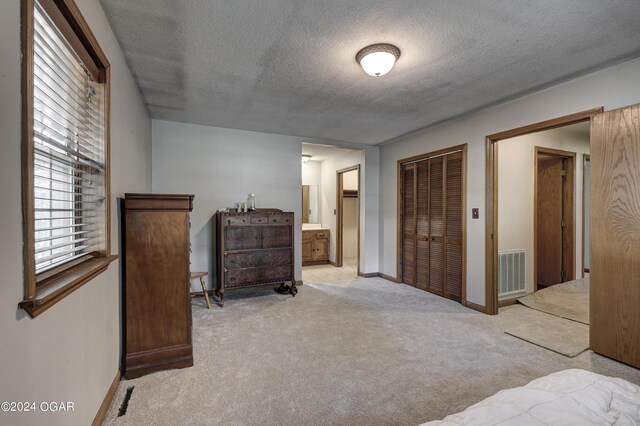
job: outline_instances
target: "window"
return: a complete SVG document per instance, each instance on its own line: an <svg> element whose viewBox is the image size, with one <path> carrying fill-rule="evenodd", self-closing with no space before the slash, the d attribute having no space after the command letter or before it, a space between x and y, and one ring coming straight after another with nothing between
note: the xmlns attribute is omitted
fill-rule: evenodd
<svg viewBox="0 0 640 426"><path fill-rule="evenodd" d="M109 239L108 106L108 63L72 0L23 0L23 71L23 202L25 299L19 304L35 317L105 269L111 260Z"/></svg>

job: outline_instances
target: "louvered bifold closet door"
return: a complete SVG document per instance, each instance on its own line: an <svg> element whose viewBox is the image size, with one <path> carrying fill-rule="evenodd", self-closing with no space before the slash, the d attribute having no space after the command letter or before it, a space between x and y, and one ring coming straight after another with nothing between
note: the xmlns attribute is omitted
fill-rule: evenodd
<svg viewBox="0 0 640 426"><path fill-rule="evenodd" d="M463 156L461 152L448 155L445 159L445 173L446 177L445 182L446 195L445 210L445 279L444 292L445 296L457 301L461 301L462 289L463 257L463 169Z"/></svg>
<svg viewBox="0 0 640 426"><path fill-rule="evenodd" d="M402 166L402 244L402 277L404 283L415 286L416 284L416 198L415 194L416 176L416 169L415 164L411 164Z"/></svg>
<svg viewBox="0 0 640 426"><path fill-rule="evenodd" d="M425 160L416 163L416 240L416 287L427 290L429 285L429 188L429 161Z"/></svg>
<svg viewBox="0 0 640 426"><path fill-rule="evenodd" d="M430 219L429 240L429 283L428 290L443 296L444 284L444 189L443 184L444 160L443 156L429 159L429 215Z"/></svg>

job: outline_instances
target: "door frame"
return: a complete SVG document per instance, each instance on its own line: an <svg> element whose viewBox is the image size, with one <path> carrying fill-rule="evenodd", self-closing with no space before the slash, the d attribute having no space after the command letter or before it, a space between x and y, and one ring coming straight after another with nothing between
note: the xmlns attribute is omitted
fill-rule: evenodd
<svg viewBox="0 0 640 426"><path fill-rule="evenodd" d="M581 271L581 277L584 278L586 273L591 272L586 269L584 264L585 256L585 228L587 224L585 222L585 211L586 179L586 173L587 163L590 163L590 153L588 154L583 154L583 160L582 165L583 169L582 174L582 248Z"/></svg>
<svg viewBox="0 0 640 426"><path fill-rule="evenodd" d="M357 221L356 225L357 233L357 274L360 275L360 214L362 194L361 187L361 168L360 163L356 165L341 169L336 171L336 242L335 267L343 267L343 231L344 219L343 215L344 211L343 206L344 195L343 180L344 173L352 171L357 171L358 189L357 216Z"/></svg>
<svg viewBox="0 0 640 426"><path fill-rule="evenodd" d="M309 217L309 185L302 185L302 223L307 223L308 223ZM308 222L305 222L305 217L307 221ZM306 193L306 199L305 196L305 191ZM306 201L306 206L305 203L305 199Z"/></svg>
<svg viewBox="0 0 640 426"><path fill-rule="evenodd" d="M396 275L395 282L399 283L403 283L402 257L402 246L403 194L402 190L403 186L403 180L402 167L406 164L425 160L436 157L448 155L459 151L463 153L463 166L462 211L462 265L461 304L466 307L469 303L466 299L466 282L467 260L467 224L466 217L467 195L467 150L468 144L461 144L431 152L397 160L397 196L396 253Z"/></svg>
<svg viewBox="0 0 640 426"><path fill-rule="evenodd" d="M535 146L534 151L534 224L533 273L534 292L538 290L537 273L538 260L537 255L538 238L537 234L538 188L538 155L543 154L549 156L565 159L571 159L572 163L571 172L573 176L572 198L571 215L572 224L571 229L572 230L571 237L572 255L568 267L568 280L575 279L576 255L576 231L575 227L576 223L576 189L577 185L576 178L576 160L577 156L576 152L567 151L539 146ZM562 197L566 196L563 192Z"/></svg>
<svg viewBox="0 0 640 426"><path fill-rule="evenodd" d="M496 315L498 311L498 285L497 281L498 273L498 198L497 194L498 180L498 146L496 142L515 137L592 120L593 116L604 111L603 106L552 119L500 132L485 136L486 154L486 194L485 207L486 211L485 234L485 314Z"/></svg>

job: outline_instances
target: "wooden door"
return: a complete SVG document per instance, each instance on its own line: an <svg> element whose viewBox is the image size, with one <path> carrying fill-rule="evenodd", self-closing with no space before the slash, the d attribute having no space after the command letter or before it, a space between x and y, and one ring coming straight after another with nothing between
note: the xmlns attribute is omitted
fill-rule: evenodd
<svg viewBox="0 0 640 426"><path fill-rule="evenodd" d="M402 221L401 225L402 229L402 279L404 283L415 286L416 282L416 198L415 194L416 174L415 164L410 164L402 167L403 178L402 181Z"/></svg>
<svg viewBox="0 0 640 426"><path fill-rule="evenodd" d="M429 161L427 160L416 163L416 228L416 287L427 290L429 286L429 181Z"/></svg>
<svg viewBox="0 0 640 426"><path fill-rule="evenodd" d="M595 115L591 122L591 144L590 155L591 177L590 312L590 347L596 352L640 368L640 104Z"/></svg>
<svg viewBox="0 0 640 426"><path fill-rule="evenodd" d="M328 239L320 238L315 240L314 255L314 260L324 260L328 259L329 251L329 243Z"/></svg>
<svg viewBox="0 0 640 426"><path fill-rule="evenodd" d="M575 153L546 148L536 147L536 179L535 212L536 216L535 225L535 279L536 289L546 287L575 279Z"/></svg>
<svg viewBox="0 0 640 426"><path fill-rule="evenodd" d="M402 188L402 271L404 283L459 301L462 301L462 288L464 280L464 219L464 152L455 152L422 160L401 166Z"/></svg>
<svg viewBox="0 0 640 426"><path fill-rule="evenodd" d="M563 260L563 237L562 230L563 210L562 206L563 200L563 157L539 155L537 159L537 189L536 234L537 281L538 287L545 287L562 282Z"/></svg>
<svg viewBox="0 0 640 426"><path fill-rule="evenodd" d="M446 297L459 301L462 297L462 286L464 269L463 260L463 234L464 230L463 219L464 205L463 182L464 161L462 153L460 152L445 156L446 182L445 186L446 192L445 215L445 287L444 292Z"/></svg>
<svg viewBox="0 0 640 426"><path fill-rule="evenodd" d="M302 263L313 261L314 251L313 253L314 241L315 237L311 237L316 234L311 234L307 232L303 232L301 247L302 251Z"/></svg>
<svg viewBox="0 0 640 426"><path fill-rule="evenodd" d="M444 157L439 157L428 160L430 164L429 171L429 283L428 290L437 294L444 295L444 210L445 202L444 179Z"/></svg>

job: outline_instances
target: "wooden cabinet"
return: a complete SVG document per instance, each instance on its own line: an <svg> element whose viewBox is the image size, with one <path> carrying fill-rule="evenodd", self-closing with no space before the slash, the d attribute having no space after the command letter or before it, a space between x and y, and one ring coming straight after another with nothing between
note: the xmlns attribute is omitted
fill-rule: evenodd
<svg viewBox="0 0 640 426"><path fill-rule="evenodd" d="M328 263L329 259L329 230L303 230L302 235L302 262L303 266L317 264Z"/></svg>
<svg viewBox="0 0 640 426"><path fill-rule="evenodd" d="M190 228L189 213L192 209L193 195L126 194L122 203L123 215L123 293L124 335L124 374L130 379L158 370L193 366L191 327L190 283L189 253L190 249Z"/></svg>
<svg viewBox="0 0 640 426"><path fill-rule="evenodd" d="M288 283L291 294L295 295L294 265L293 258L294 237L293 226L294 218L293 213L270 210L247 213L221 212L216 213L217 241L217 281L216 294L220 299L220 304L224 305L224 296L225 290L251 287L281 285Z"/></svg>

